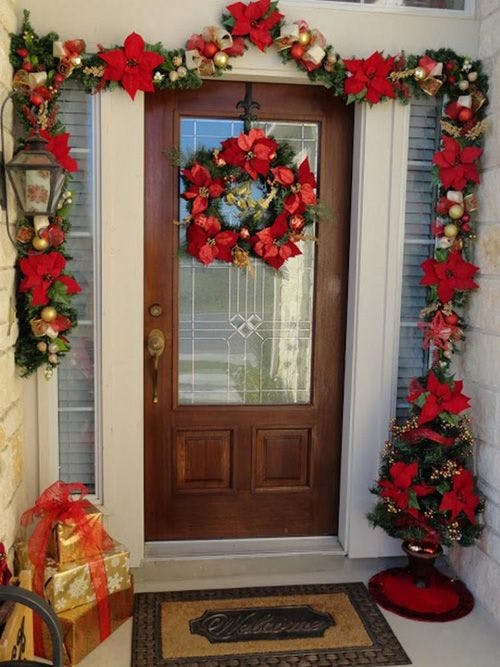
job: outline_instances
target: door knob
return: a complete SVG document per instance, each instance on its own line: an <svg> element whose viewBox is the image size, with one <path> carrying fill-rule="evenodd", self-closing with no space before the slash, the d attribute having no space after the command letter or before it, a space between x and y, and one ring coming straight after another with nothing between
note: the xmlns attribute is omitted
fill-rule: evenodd
<svg viewBox="0 0 500 667"><path fill-rule="evenodd" d="M159 360L165 349L165 337L162 331L158 329L152 329L148 336L147 343L148 351L153 363L153 403L158 403L158 376Z"/></svg>

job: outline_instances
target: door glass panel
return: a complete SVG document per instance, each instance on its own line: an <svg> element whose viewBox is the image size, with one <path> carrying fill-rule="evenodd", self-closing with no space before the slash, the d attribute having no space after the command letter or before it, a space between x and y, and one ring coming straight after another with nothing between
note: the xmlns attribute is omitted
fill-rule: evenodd
<svg viewBox="0 0 500 667"><path fill-rule="evenodd" d="M184 253L179 258L178 348L178 403L183 404L306 404L311 402L312 335L314 300L314 277L315 243L303 241L300 245L303 254L290 260L277 272L260 261L252 261L255 271L251 273L220 262L215 262L207 267ZM236 136L243 130L243 122L224 119L183 118L181 122L181 152L187 154L202 147L215 148L227 137ZM288 141L295 149L298 164L307 156L313 171L317 171L319 128L317 123L283 122L260 122L253 125L273 135L277 141ZM185 227L180 225L180 245L185 247ZM182 220L186 214L185 202L181 198L179 215ZM230 219L238 225L237 210L231 209Z"/></svg>

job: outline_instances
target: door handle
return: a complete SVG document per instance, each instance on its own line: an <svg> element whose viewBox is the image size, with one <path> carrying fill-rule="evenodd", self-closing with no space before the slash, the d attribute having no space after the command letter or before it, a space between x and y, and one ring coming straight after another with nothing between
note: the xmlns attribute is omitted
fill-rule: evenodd
<svg viewBox="0 0 500 667"><path fill-rule="evenodd" d="M147 343L148 352L153 362L153 403L158 403L158 374L159 360L165 349L165 337L162 331L158 329L152 329L148 336Z"/></svg>

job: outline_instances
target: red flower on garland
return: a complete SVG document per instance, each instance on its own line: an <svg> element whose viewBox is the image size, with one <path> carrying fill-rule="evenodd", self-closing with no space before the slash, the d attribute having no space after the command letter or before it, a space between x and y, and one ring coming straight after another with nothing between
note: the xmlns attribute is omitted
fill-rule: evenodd
<svg viewBox="0 0 500 667"><path fill-rule="evenodd" d="M418 326L424 333L424 338L423 347L426 349L432 345L440 349L445 350L449 348L449 342L452 337L456 338L460 337L461 333L459 328L453 325L446 323L442 311L438 311L430 322L419 322Z"/></svg>
<svg viewBox="0 0 500 667"><path fill-rule="evenodd" d="M29 255L21 259L19 263L20 268L25 277L21 281L19 288L19 292L26 292L32 289L32 306L41 306L47 304L49 300L47 292L55 282L60 282L66 286L68 294L75 294L80 292L81 288L73 277L66 275L61 275L66 265L66 260L62 254L56 251L38 255Z"/></svg>
<svg viewBox="0 0 500 667"><path fill-rule="evenodd" d="M185 200L193 200L191 215L194 217L206 210L208 206L208 199L220 197L224 190L223 180L219 179L212 179L211 175L208 169L196 162L191 169L182 169L183 176L193 184L181 195Z"/></svg>
<svg viewBox="0 0 500 667"><path fill-rule="evenodd" d="M439 509L441 511L451 511L450 522L453 522L458 516L462 512L466 515L472 524L476 523L475 511L480 503L480 498L474 493L474 480L470 471L466 469L462 469L460 473L454 477L452 490L444 494Z"/></svg>
<svg viewBox="0 0 500 667"><path fill-rule="evenodd" d="M259 0L246 5L242 2L237 2L228 6L227 9L233 18L235 22L231 32L233 36L248 37L261 51L265 51L266 47L270 46L273 42L272 30L278 25L283 17L283 14L274 9L270 11L271 0Z"/></svg>
<svg viewBox="0 0 500 667"><path fill-rule="evenodd" d="M416 498L429 495L435 491L435 487L417 484L412 483L418 472L418 466L417 462L406 464L402 462L392 464L389 470L389 474L392 480L380 480L379 485L382 489L380 496L384 498L388 498L392 500L398 509L403 510L412 516L417 517L419 513L417 508L409 506L412 494L416 500Z"/></svg>
<svg viewBox="0 0 500 667"><path fill-rule="evenodd" d="M221 231L221 225L218 219L213 216L206 216L202 214L196 218L194 223L190 224L187 230L187 251L205 265L209 264L216 259L232 263L232 250L236 244L238 239L238 233L230 231Z"/></svg>
<svg viewBox="0 0 500 667"><path fill-rule="evenodd" d="M463 381L454 381L451 385L447 382L441 383L432 370L430 371L427 380L427 386L424 388L418 384L410 388L410 394L407 399L411 403L415 402L422 394L425 394L425 402L422 407L418 420L419 426L434 420L437 416L444 412L457 415L469 407L469 399L466 395L462 394L463 385Z"/></svg>
<svg viewBox="0 0 500 667"><path fill-rule="evenodd" d="M368 59L351 59L343 60L349 74L344 82L344 93L347 95L359 96L371 104L377 104L383 97L394 98L395 94L393 85L387 77L393 68L395 57L389 57L384 59L381 53L376 51Z"/></svg>
<svg viewBox="0 0 500 667"><path fill-rule="evenodd" d="M288 222L286 213L282 213L276 219L272 226L264 229L256 233L250 240L252 246L257 255L261 256L265 262L277 270L282 266L285 261L292 257L302 254L297 245L290 240Z"/></svg>
<svg viewBox="0 0 500 667"><path fill-rule="evenodd" d="M164 57L156 52L145 50L145 42L139 34L133 32L125 39L123 48L99 53L99 57L107 64L102 79L104 81L119 81L133 100L137 91L154 92L153 77L152 71L164 61Z"/></svg>
<svg viewBox="0 0 500 667"><path fill-rule="evenodd" d="M74 158L70 156L70 148L68 145L70 134L66 132L60 134L52 135L46 130L40 130L40 136L46 139L48 143L46 147L54 156L57 162L68 172L74 172L78 171L78 163Z"/></svg>
<svg viewBox="0 0 500 667"><path fill-rule="evenodd" d="M483 149L477 147L469 146L462 149L460 143L454 138L443 135L442 138L444 149L434 155L432 162L439 167L439 177L444 187L448 189L463 190L469 181L476 183L480 183L480 178L476 164L473 163L482 155Z"/></svg>
<svg viewBox="0 0 500 667"><path fill-rule="evenodd" d="M276 152L278 148L277 142L272 139L266 137L263 131L259 129L251 129L248 134L242 133L236 138L231 138L222 142L222 149L217 158L222 161L231 166L237 166L245 170L254 181L257 178L258 174L266 176L270 168L270 164L276 157Z"/></svg>
<svg viewBox="0 0 500 667"><path fill-rule="evenodd" d="M438 297L443 304L449 302L453 297L455 292L478 288L478 284L473 281L473 277L480 268L470 263L465 261L460 252L455 251L450 253L445 261L438 261L433 258L429 258L422 263L421 267L425 273L424 277L420 281L420 285L424 285L428 286L437 285Z"/></svg>

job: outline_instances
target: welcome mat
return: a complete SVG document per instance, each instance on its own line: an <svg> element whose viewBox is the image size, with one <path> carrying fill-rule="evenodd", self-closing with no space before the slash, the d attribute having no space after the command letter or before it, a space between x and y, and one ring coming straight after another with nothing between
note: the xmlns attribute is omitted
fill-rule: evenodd
<svg viewBox="0 0 500 667"><path fill-rule="evenodd" d="M370 597L364 584L358 582L343 584L308 585L135 594L132 648L132 667L232 667L299 664L303 667L323 665L351 666L406 665L411 663L380 611Z"/></svg>

